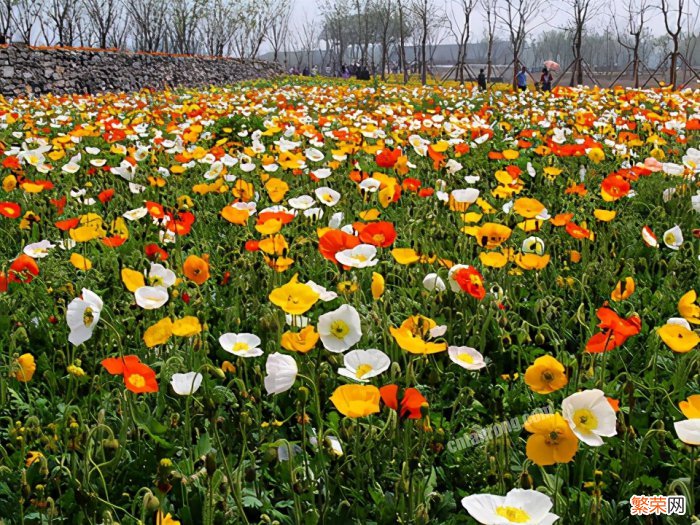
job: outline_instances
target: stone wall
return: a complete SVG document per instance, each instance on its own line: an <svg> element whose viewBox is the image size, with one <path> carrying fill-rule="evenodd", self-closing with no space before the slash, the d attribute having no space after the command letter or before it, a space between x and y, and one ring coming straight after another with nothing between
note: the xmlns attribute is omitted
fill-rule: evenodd
<svg viewBox="0 0 700 525"><path fill-rule="evenodd" d="M113 50L86 50L35 48L19 43L0 48L0 94L7 97L29 94L56 93L95 93L107 91L134 91L144 88L160 89L179 86L198 87L230 84L242 80L271 77L282 73L281 66L270 62L211 57L136 53Z"/></svg>

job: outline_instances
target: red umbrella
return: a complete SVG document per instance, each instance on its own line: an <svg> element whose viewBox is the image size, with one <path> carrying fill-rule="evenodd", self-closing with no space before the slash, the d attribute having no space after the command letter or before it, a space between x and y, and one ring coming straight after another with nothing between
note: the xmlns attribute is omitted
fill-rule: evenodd
<svg viewBox="0 0 700 525"><path fill-rule="evenodd" d="M558 71L560 68L559 64L551 60L548 60L544 62L544 66L549 70Z"/></svg>

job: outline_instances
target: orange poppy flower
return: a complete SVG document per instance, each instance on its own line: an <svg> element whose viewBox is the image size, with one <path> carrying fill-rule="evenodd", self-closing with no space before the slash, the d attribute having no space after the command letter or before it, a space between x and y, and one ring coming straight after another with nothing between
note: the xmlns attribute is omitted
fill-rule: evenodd
<svg viewBox="0 0 700 525"><path fill-rule="evenodd" d="M0 202L0 214L8 218L17 218L21 215L21 210L20 206L16 203L12 202Z"/></svg>
<svg viewBox="0 0 700 525"><path fill-rule="evenodd" d="M33 280L33 278L39 274L39 268L35 260L31 257L25 254L21 254L11 263L8 273L8 278L10 282L29 283Z"/></svg>
<svg viewBox="0 0 700 525"><path fill-rule="evenodd" d="M359 235L359 239L364 243L385 248L391 246L395 241L397 234L392 222L382 221L373 223L369 224L363 227Z"/></svg>
<svg viewBox="0 0 700 525"><path fill-rule="evenodd" d="M399 414L401 418L416 419L420 419L422 416L421 409L428 406L427 400L416 388L406 388L399 397L399 386L394 384L384 386L379 389L382 400L388 407L396 411L401 410Z"/></svg>
<svg viewBox="0 0 700 525"><path fill-rule="evenodd" d="M640 333L642 323L640 317L635 314L626 319L621 317L612 310L606 307L602 307L597 310L596 315L601 321L597 326L603 330L590 338L586 345L586 351L590 353L600 353L609 351L622 345L630 337Z"/></svg>
<svg viewBox="0 0 700 525"><path fill-rule="evenodd" d="M123 357L107 358L101 361L101 365L112 375L123 375L126 367L140 363L139 357L135 355L128 355Z"/></svg>
<svg viewBox="0 0 700 525"><path fill-rule="evenodd" d="M331 229L322 235L319 240L319 251L324 258L336 264L337 262L335 255L340 251L353 248L360 244L360 240L356 237L340 230Z"/></svg>
<svg viewBox="0 0 700 525"><path fill-rule="evenodd" d="M631 188L630 183L621 176L617 174L612 174L605 178L601 183L601 195L606 202L615 201L627 195Z"/></svg>
<svg viewBox="0 0 700 525"><path fill-rule="evenodd" d="M124 370L123 375L126 388L132 392L137 393L153 393L159 390L155 371L143 363L138 362L124 366Z"/></svg>
<svg viewBox="0 0 700 525"><path fill-rule="evenodd" d="M206 260L195 255L188 256L183 265L183 272L186 277L199 285L203 284L210 276L209 269L209 264Z"/></svg>
<svg viewBox="0 0 700 525"><path fill-rule="evenodd" d="M565 227L568 234L572 237L576 239L582 239L586 238L590 239L592 237L592 233L588 230L572 222L568 222Z"/></svg>
<svg viewBox="0 0 700 525"><path fill-rule="evenodd" d="M383 148L375 157L375 161L379 167L388 168L393 168L401 154L401 150L399 148L392 150L388 148Z"/></svg>

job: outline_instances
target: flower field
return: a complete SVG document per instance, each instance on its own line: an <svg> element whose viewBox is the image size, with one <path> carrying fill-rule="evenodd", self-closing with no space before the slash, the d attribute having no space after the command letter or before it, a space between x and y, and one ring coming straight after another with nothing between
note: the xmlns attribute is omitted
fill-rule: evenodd
<svg viewBox="0 0 700 525"><path fill-rule="evenodd" d="M376 85L285 79L226 88L0 100L0 524L418 523L624 524L662 522L691 524L700 507L700 305L700 91L555 89L554 94L497 92L479 94L466 87ZM661 509L645 496L680 496L686 507Z"/></svg>

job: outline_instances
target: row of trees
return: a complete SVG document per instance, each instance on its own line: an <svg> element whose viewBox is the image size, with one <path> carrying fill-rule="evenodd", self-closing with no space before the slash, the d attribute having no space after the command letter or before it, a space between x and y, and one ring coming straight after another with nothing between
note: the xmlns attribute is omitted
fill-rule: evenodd
<svg viewBox="0 0 700 525"><path fill-rule="evenodd" d="M467 44L476 42L474 27L481 28L488 78L492 73L492 52L496 42L506 40L509 46L512 60L513 81L522 61L526 47L540 59L558 58L565 61L564 66L570 65L571 83L582 83L592 54L600 54L600 42L611 34L615 35L614 48L626 56L635 84L639 85L641 68L649 66L643 61L651 47L668 49L665 58L669 82L677 84L677 72L684 55L691 57L698 37L698 16L700 0L626 0L611 2L603 0L563 0L555 4L549 0L319 0L324 21L321 32L313 37L326 43L325 51L334 67L349 60L370 64L384 75L390 55L395 55L400 69L406 77L416 61L406 60L406 45L419 49L417 61L421 78L425 83L430 67L430 55L438 43L456 44L455 74L458 80L464 80L467 69ZM663 27L665 35L651 35L652 22ZM368 52L380 45L381 57L378 64L374 63L377 54ZM605 29L600 31L601 21Z"/></svg>
<svg viewBox="0 0 700 525"><path fill-rule="evenodd" d="M0 0L0 41L18 40L31 44L111 48L191 54L228 55L244 58L256 57L265 45L278 50L287 37L292 0Z"/></svg>
<svg viewBox="0 0 700 525"><path fill-rule="evenodd" d="M462 81L469 77L468 43L483 42L487 77L492 77L495 44L506 41L510 52L513 78L523 62L525 51L537 59L559 59L564 67L570 65L571 83L582 83L592 55L601 53L600 38L615 36L614 52L625 57L637 85L651 47L665 50L667 79L677 85L677 72L685 57L692 57L698 36L699 0L561 0L555 3L550 0L317 0L321 19L291 21L295 0L0 0L0 39L20 40L33 44L118 48L191 54L227 55L251 59L268 50L272 59L288 63L290 54L310 68L318 57L334 71L340 71L343 64L357 62L384 76L390 70L402 72L405 79L416 69L425 83L437 44L450 43L456 48L454 75ZM652 21L664 31L663 36L651 34ZM607 21L605 31L599 31L602 21ZM408 57L407 48L414 50Z"/></svg>

